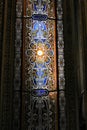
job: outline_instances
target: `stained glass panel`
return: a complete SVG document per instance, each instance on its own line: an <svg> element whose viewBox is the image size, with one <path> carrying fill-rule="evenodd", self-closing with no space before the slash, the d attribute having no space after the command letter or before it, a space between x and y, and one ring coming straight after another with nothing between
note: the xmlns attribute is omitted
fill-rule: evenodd
<svg viewBox="0 0 87 130"><path fill-rule="evenodd" d="M57 56L56 49L57 45L56 44L56 21L53 19L49 19L51 18L55 18L55 10L54 6L55 2L52 0L37 0L29 1L27 0L24 4L24 11L23 30L23 82L23 90L26 91L26 97L25 99L25 94L23 94L23 115L25 115L25 122L23 126L27 123L29 124L28 127L29 130L57 130L58 128L58 112L57 108L58 104L57 96L57 87L58 89L57 82L57 59L56 54ZM27 102L27 105L24 103Z"/></svg>
<svg viewBox="0 0 87 130"><path fill-rule="evenodd" d="M40 17L42 13L43 16L47 16L49 18L55 18L55 0L25 0L27 1L23 3L25 4L24 11L24 16L27 17L31 17L36 14L40 14Z"/></svg>
<svg viewBox="0 0 87 130"><path fill-rule="evenodd" d="M14 129L31 130L58 130L58 126L60 130L64 130L66 129L65 110L65 90L64 61L64 49L63 26L63 17L62 0L17 0L16 3L16 22L15 49L15 58L14 65L15 69L14 78L14 110L16 114L13 114L13 119ZM21 120L20 118L21 115Z"/></svg>

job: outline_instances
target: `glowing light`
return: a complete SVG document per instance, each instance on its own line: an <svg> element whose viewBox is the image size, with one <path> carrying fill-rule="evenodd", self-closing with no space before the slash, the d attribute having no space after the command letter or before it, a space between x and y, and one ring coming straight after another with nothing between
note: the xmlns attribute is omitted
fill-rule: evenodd
<svg viewBox="0 0 87 130"><path fill-rule="evenodd" d="M40 57L41 56L43 55L43 51L42 50L38 50L37 53Z"/></svg>

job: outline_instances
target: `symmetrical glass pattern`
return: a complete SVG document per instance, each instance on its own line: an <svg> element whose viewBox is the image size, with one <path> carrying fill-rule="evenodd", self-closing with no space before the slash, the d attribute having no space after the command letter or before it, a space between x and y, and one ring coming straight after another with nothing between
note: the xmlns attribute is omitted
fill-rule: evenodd
<svg viewBox="0 0 87 130"><path fill-rule="evenodd" d="M57 19L58 17L57 24L58 39L57 43L58 41L58 70L59 84L59 126L61 130L65 130L66 128L66 123L65 108L65 81L64 68L65 64L64 63L64 45L63 30L63 12L62 3L63 5L62 0L58 0L57 7Z"/></svg>
<svg viewBox="0 0 87 130"><path fill-rule="evenodd" d="M61 130L65 130L65 103L64 88L65 84L64 71L64 49L63 30L63 26L62 13L63 15L62 6L62 2L61 0L55 1L57 0L17 0L16 5L17 18L16 19L16 31L15 52L15 64L14 85L14 91L15 91L14 95L15 108L15 112L22 112L20 116L21 116L21 121L19 122L19 117L15 116L14 123L16 122L18 125L18 129L33 130L58 130L58 118L60 117L59 125ZM19 129L19 123L22 125ZM18 102L18 106L16 106L17 104ZM59 89L59 94L58 92Z"/></svg>
<svg viewBox="0 0 87 130"><path fill-rule="evenodd" d="M56 25L55 20L51 19L55 17L55 10L54 1L44 0L32 0L34 1L27 0L24 5L24 18L23 43L23 90L28 91L30 93L26 95L30 98L28 100L27 98L29 111L27 113L26 109L25 112L27 117L29 114L29 119L25 121L29 124L28 129L31 130L49 130L57 129L58 125L57 118L57 84L56 57ZM51 10L53 11L50 15L49 11ZM51 8L51 2L53 6Z"/></svg>

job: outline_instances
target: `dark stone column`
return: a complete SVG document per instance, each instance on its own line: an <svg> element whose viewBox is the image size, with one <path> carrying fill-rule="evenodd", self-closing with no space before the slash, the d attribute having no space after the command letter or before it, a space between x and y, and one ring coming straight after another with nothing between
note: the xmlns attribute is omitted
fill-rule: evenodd
<svg viewBox="0 0 87 130"><path fill-rule="evenodd" d="M0 96L1 94L1 75L2 61L2 50L3 36L3 26L4 18L3 20L4 12L4 1L2 0L0 2ZM0 97L0 107L1 105L1 95ZM0 119L0 129L1 127L1 118ZM0 117L1 117L1 113L0 112ZM1 111L1 106L0 109Z"/></svg>
<svg viewBox="0 0 87 130"><path fill-rule="evenodd" d="M15 26L14 22L15 18L15 3L14 1L16 0L5 0L4 3L4 12L3 19L4 17L4 22L1 20L3 23L3 32L2 39L3 37L2 42L3 40L2 45L2 62L1 79L1 95L0 93L1 98L0 113L1 123L0 130L11 130L12 126L12 99L13 83L13 70L14 54L14 40L15 42L14 35L14 30Z"/></svg>
<svg viewBox="0 0 87 130"><path fill-rule="evenodd" d="M3 36L3 28L4 16L3 18L4 14L4 1L2 0L0 2L0 85L1 83L1 70L2 56L2 50Z"/></svg>
<svg viewBox="0 0 87 130"><path fill-rule="evenodd" d="M77 71L78 65L77 67L78 51L79 51L78 48L78 41L77 37L78 33L76 22L76 12L75 8L76 4L74 0L64 0L64 7L63 5L64 9L64 34L65 50L65 80L66 86L65 84L66 96L66 130L79 130L79 106L78 97L79 99L78 92L78 80Z"/></svg>
<svg viewBox="0 0 87 130"><path fill-rule="evenodd" d="M81 21L82 35L82 39L83 53L84 59L83 57L84 62L83 67L83 72L84 84L82 93L83 99L83 112L82 119L84 120L81 120L82 124L82 126L81 124L82 129L87 130L87 0L82 0L84 1L80 0L81 14Z"/></svg>

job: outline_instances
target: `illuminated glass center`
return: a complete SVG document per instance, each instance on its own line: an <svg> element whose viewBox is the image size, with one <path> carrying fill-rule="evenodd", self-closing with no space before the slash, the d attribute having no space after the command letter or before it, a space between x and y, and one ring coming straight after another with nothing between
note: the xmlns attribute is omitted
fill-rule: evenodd
<svg viewBox="0 0 87 130"><path fill-rule="evenodd" d="M42 50L38 50L37 53L37 55L42 56L43 55L43 51Z"/></svg>

